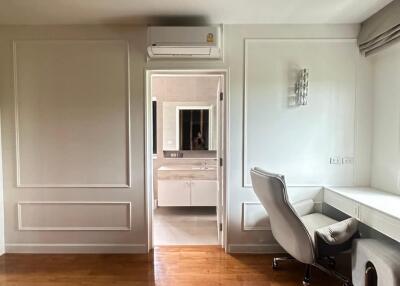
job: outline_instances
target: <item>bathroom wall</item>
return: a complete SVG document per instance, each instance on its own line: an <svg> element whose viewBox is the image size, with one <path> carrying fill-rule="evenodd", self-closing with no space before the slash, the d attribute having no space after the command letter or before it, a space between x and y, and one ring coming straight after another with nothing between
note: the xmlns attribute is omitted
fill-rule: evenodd
<svg viewBox="0 0 400 286"><path fill-rule="evenodd" d="M400 194L400 154L399 150L400 142L400 94L399 96L400 84L399 78L400 70L400 43L396 43L390 47L380 51L369 58L373 66L373 136L372 162L371 175L371 183L373 187L398 194Z"/></svg>

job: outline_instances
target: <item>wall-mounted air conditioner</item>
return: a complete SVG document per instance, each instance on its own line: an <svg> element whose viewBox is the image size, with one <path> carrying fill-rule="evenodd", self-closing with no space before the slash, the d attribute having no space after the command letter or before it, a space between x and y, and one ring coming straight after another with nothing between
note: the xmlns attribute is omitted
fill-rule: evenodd
<svg viewBox="0 0 400 286"><path fill-rule="evenodd" d="M220 58L222 54L221 47L221 30L219 26L209 26L179 27L155 26L148 28L148 54L150 58L169 58L173 57L180 58L201 58L216 59Z"/></svg>

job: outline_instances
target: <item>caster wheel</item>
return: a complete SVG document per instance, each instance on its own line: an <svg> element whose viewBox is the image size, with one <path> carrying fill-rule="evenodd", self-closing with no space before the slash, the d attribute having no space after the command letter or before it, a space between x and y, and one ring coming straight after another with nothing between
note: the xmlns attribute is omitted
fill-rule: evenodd
<svg viewBox="0 0 400 286"><path fill-rule="evenodd" d="M303 282L303 286L310 286L311 285L310 282L304 281Z"/></svg>
<svg viewBox="0 0 400 286"><path fill-rule="evenodd" d="M272 269L274 270L278 269L278 264L276 260L274 258L272 264Z"/></svg>
<svg viewBox="0 0 400 286"><path fill-rule="evenodd" d="M337 268L336 267L336 262L333 260L329 260L328 263L329 267L333 269Z"/></svg>

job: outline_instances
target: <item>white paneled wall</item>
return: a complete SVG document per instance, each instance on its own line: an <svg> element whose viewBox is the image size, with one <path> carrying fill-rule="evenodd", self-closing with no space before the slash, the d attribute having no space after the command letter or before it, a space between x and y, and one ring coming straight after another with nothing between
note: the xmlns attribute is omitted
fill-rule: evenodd
<svg viewBox="0 0 400 286"><path fill-rule="evenodd" d="M143 156L144 144L143 75L146 29L131 27L65 27L54 27L16 27L0 28L0 57L2 62L0 87L3 128L2 132L4 160L5 248L9 252L147 252Z"/></svg>
<svg viewBox="0 0 400 286"><path fill-rule="evenodd" d="M268 169L273 172L282 172L288 178L290 199L294 202L310 197L320 202L320 184L343 185L369 185L370 143L371 135L369 121L372 96L371 90L365 88L369 83L371 76L367 61L358 54L354 39L359 31L357 26L340 25L336 26L292 25L264 26L260 25L238 26L225 26L226 60L230 67L230 130L229 143L230 147L229 196L228 250L232 252L269 252L280 251L268 229L268 221L251 188L248 175L249 168L257 165ZM294 86L293 77L298 68L310 68L310 90L309 105L302 107L288 107L288 97L292 95ZM330 156L354 157L354 164L338 165L330 165Z"/></svg>
<svg viewBox="0 0 400 286"><path fill-rule="evenodd" d="M244 168L243 180L245 186L251 186L249 172L252 167L258 166L277 173L285 174L287 184L297 186L348 185L353 183L353 164L330 165L330 157L345 157L354 158L354 123L356 74L355 69L356 46L354 40L305 40L247 39L245 43L245 81ZM298 73L301 68L309 68L309 89L308 104L304 106L293 105L294 88Z"/></svg>
<svg viewBox="0 0 400 286"><path fill-rule="evenodd" d="M295 185L342 184L369 184L370 131L368 126L371 103L370 89L361 88L369 85L369 69L359 69L368 66L356 51L354 41L325 39L354 39L358 31L358 25L226 25L224 31L225 59L218 61L159 61L145 62L146 28L129 26L19 27L0 27L0 93L4 179L5 239L7 252L138 252L147 250L146 196L144 182L144 68L159 69L229 69L227 100L229 112L228 143L229 147L227 189L227 230L229 251L280 251L268 228L268 219L248 184L247 170L255 164L286 173L292 186L289 190L292 201L318 196L319 187L295 187ZM310 104L301 108L289 108L285 103L292 84L290 77L291 68L310 66ZM329 166L329 155L354 156L354 165ZM76 217L76 213L82 214L82 221Z"/></svg>
<svg viewBox="0 0 400 286"><path fill-rule="evenodd" d="M373 144L372 157L371 182L373 187L395 193L400 194L400 96L400 82L399 78L400 70L400 44L398 43L386 49L371 57L373 65L373 92L374 96L373 105Z"/></svg>

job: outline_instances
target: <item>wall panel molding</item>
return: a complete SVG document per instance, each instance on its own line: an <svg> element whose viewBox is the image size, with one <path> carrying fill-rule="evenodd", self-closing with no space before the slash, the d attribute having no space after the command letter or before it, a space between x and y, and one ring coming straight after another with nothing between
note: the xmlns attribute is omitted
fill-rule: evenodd
<svg viewBox="0 0 400 286"><path fill-rule="evenodd" d="M242 202L242 231L267 231L271 230L267 213L261 203L257 202Z"/></svg>
<svg viewBox="0 0 400 286"><path fill-rule="evenodd" d="M147 253L147 246L144 244L95 244L97 243L89 244L84 244L46 243L6 243L5 247L7 253L48 253L52 254L63 253L134 253Z"/></svg>
<svg viewBox="0 0 400 286"><path fill-rule="evenodd" d="M131 86L130 63L130 46L128 41L124 40L80 40L13 40L13 76L15 124L15 148L16 158L16 186L19 188L130 188L132 179L131 176L131 166L132 164L131 159L132 155L131 144L131 116L130 112L131 98ZM61 43L61 42L69 44L74 43L94 43L99 44L103 43L107 44L114 43L119 43L125 46L125 54L126 60L124 64L126 83L125 107L126 117L125 121L126 127L126 149L127 153L126 158L126 183L78 183L25 183L21 171L21 131L20 120L19 93L18 86L19 82L18 73L18 55L17 48L19 43Z"/></svg>
<svg viewBox="0 0 400 286"><path fill-rule="evenodd" d="M132 207L131 202L117 202L95 201L21 201L17 203L17 212L18 230L23 231L132 231ZM80 205L85 206L86 209L92 206L120 206L124 208L124 214L125 218L121 218L126 221L124 226L115 226L111 225L95 226L63 225L44 226L36 225L24 225L24 206L42 206L35 212L39 215L39 211L44 209L45 206L58 206L60 210L62 206L78 206ZM53 211L52 216L58 216ZM65 208L64 210L64 216L65 214ZM114 217L113 220L117 220Z"/></svg>

